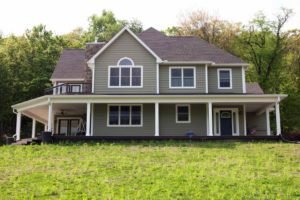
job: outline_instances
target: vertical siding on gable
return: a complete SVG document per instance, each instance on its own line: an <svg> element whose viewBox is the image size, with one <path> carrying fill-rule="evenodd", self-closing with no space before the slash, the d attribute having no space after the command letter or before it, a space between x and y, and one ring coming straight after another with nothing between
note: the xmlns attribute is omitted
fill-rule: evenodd
<svg viewBox="0 0 300 200"><path fill-rule="evenodd" d="M143 126L141 127L108 127L107 124L107 104L95 104L94 107L94 120L93 124L94 132L94 136L154 136L155 130L155 121L154 114L155 116L154 104L143 104Z"/></svg>
<svg viewBox="0 0 300 200"><path fill-rule="evenodd" d="M170 88L169 87L169 69L173 66L168 66L162 65L164 66L160 66L159 71L159 81L160 93L205 93L205 67L203 66L196 66L196 88L191 89L187 88L174 89ZM188 67L190 66L185 66Z"/></svg>
<svg viewBox="0 0 300 200"><path fill-rule="evenodd" d="M229 67L208 67L208 92L211 93L243 93L242 78L242 67L231 67L232 71L232 89L218 89L218 68L231 68Z"/></svg>
<svg viewBox="0 0 300 200"><path fill-rule="evenodd" d="M185 136L185 135L188 131L192 131L195 135L200 136L205 136L206 134L206 105L204 104L191 104L191 123L176 123L176 104L160 104L160 111L159 109L160 115L160 136Z"/></svg>
<svg viewBox="0 0 300 200"><path fill-rule="evenodd" d="M95 64L95 83L94 87L96 94L115 94L138 93L156 93L156 59L140 44L126 31L118 38L96 59ZM135 65L143 65L143 88L108 88L108 66L117 65L117 62L124 57L130 57L134 61Z"/></svg>

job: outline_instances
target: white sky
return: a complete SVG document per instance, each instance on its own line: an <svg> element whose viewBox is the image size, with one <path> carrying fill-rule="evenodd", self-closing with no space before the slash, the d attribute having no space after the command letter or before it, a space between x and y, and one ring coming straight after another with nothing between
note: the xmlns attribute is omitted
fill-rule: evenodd
<svg viewBox="0 0 300 200"><path fill-rule="evenodd" d="M86 28L88 24L88 17L94 14L101 14L103 9L110 10L115 14L118 19L125 19L129 20L135 18L140 20L146 29L151 26L158 29L166 29L167 27L176 25L180 16L185 13L196 9L200 9L219 16L220 18L234 22L239 22L246 23L253 18L255 13L260 10L270 17L274 17L281 7L292 8L295 13L285 28L300 28L300 0L153 0L149 1L137 0L0 0L0 31L6 35L13 33L18 35L23 33L27 27L29 28L40 23L45 24L48 30L51 30L58 34L67 33L79 26Z"/></svg>

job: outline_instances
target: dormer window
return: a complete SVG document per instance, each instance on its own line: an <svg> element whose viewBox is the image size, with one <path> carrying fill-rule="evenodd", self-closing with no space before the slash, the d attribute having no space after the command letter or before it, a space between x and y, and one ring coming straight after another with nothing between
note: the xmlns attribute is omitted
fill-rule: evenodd
<svg viewBox="0 0 300 200"><path fill-rule="evenodd" d="M116 66L109 66L109 80L108 87L113 88L120 88L118 87L127 88L131 88L142 87L142 66L136 66L131 58L125 57L119 60Z"/></svg>

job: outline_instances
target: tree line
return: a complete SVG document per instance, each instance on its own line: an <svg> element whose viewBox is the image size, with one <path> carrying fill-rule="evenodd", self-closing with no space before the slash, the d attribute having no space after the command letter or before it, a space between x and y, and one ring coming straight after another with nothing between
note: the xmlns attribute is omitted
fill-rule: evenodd
<svg viewBox="0 0 300 200"><path fill-rule="evenodd" d="M292 10L282 9L274 19L268 19L261 11L248 24L234 23L221 19L204 11L198 10L190 12L180 20L177 26L170 27L162 31L169 35L195 35L241 58L250 64L247 75L247 81L259 83L266 93L282 93L289 94L288 98L284 101L281 108L283 130L288 131L300 131L300 122L297 118L300 112L300 29L290 30L285 30L285 25L293 14ZM129 21L116 18L112 12L104 10L100 15L93 15L89 17L89 25L87 29L79 27L67 34L57 35L41 24L25 31L24 35L18 36L14 35L4 36L0 34L0 135L6 134L10 135L14 134L15 124L15 116L12 112L11 105L43 95L44 88L51 87L50 78L60 54L64 48L84 48L87 42L98 41L107 41L125 25L129 26L135 33L143 32L143 24L138 20ZM22 131L30 133L31 121L24 119L22 123Z"/></svg>

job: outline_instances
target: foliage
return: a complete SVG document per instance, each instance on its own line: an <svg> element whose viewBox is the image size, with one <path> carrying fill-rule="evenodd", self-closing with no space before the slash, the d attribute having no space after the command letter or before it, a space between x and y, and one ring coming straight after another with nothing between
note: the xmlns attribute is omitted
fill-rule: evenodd
<svg viewBox="0 0 300 200"><path fill-rule="evenodd" d="M95 41L107 41L111 38L123 27L127 25L133 32L138 33L142 31L143 30L141 22L137 20L133 20L129 22L125 20L119 20L115 18L114 14L110 11L103 10L101 15L92 15L89 19L89 27L88 31L85 36L86 38L85 37L86 42Z"/></svg>
<svg viewBox="0 0 300 200"><path fill-rule="evenodd" d="M0 189L0 199L47 199L51 198L68 199L298 199L300 179L299 174L300 152L299 146L295 144L279 143L202 142L160 142L130 142L83 144L68 144L33 146L6 146L0 147L0 172L1 176Z"/></svg>
<svg viewBox="0 0 300 200"><path fill-rule="evenodd" d="M285 132L300 132L300 122L299 118L300 114L300 103L299 98L300 100L300 94L290 94L282 103L281 108L281 112L284 117L283 119L282 117L282 127Z"/></svg>

